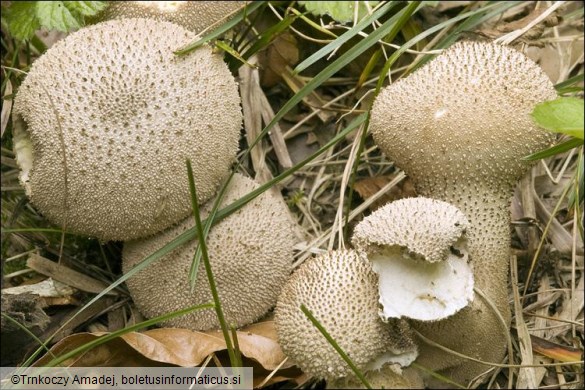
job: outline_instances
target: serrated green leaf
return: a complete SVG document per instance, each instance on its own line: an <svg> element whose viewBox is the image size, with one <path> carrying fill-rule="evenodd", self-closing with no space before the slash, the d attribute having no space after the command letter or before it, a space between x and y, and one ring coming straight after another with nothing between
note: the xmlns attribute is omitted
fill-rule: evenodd
<svg viewBox="0 0 585 390"><path fill-rule="evenodd" d="M358 2L352 1L299 1L300 4L305 6L308 11L316 15L323 15L327 14L337 21L345 23L354 20L355 4L358 3L358 21L360 20L368 14L368 9L362 1ZM369 1L369 6L373 8L380 2L378 1Z"/></svg>
<svg viewBox="0 0 585 390"><path fill-rule="evenodd" d="M558 99L541 103L536 106L532 113L532 117L537 124L545 129L553 132L566 134L584 140L584 100L571 97L563 97Z"/></svg>
<svg viewBox="0 0 585 390"><path fill-rule="evenodd" d="M41 25L51 30L52 29L65 32L82 27L81 15L80 15L75 11L70 10L64 1L38 1L36 4L36 8L37 16Z"/></svg>
<svg viewBox="0 0 585 390"><path fill-rule="evenodd" d="M12 2L6 10L4 15L10 34L15 38L19 40L26 40L31 38L36 30L40 28L40 24L36 16L36 5L34 1L23 1L21 2Z"/></svg>
<svg viewBox="0 0 585 390"><path fill-rule="evenodd" d="M103 10L107 5L107 3L103 1L64 1L65 6L73 13L76 13L82 16L93 16Z"/></svg>

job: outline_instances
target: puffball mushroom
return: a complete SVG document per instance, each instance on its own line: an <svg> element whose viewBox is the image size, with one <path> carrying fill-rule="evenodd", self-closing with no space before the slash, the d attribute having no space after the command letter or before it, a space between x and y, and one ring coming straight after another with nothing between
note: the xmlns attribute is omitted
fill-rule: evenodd
<svg viewBox="0 0 585 390"><path fill-rule="evenodd" d="M356 226L352 240L355 248L364 253L372 264L373 269L379 276L379 288L380 302L383 308L380 314L383 319L403 317L426 321L436 321L452 315L473 301L473 274L468 262L467 243L465 231L469 226L467 218L455 207L447 203L427 198L407 198L390 203L372 213Z"/></svg>
<svg viewBox="0 0 585 390"><path fill-rule="evenodd" d="M181 26L190 31L198 33L210 27L226 21L228 16L236 12L241 8L245 6L246 1L110 1L108 6L104 11L97 15L95 21L102 21L127 18L145 18L171 22Z"/></svg>
<svg viewBox="0 0 585 390"><path fill-rule="evenodd" d="M458 207L469 219L468 240L470 258L474 269L475 284L495 305L505 321L505 326L484 299L475 299L472 305L446 320L436 323L421 323L417 328L429 338L451 349L483 361L500 363L506 348L505 335L511 319L507 291L508 258L510 253L509 204L516 181L531 167L522 157L547 147L555 136L539 129L532 121L530 114L536 103L557 98L551 81L536 64L515 49L484 42L460 42L445 51L428 64L411 75L388 86L379 94L372 108L370 128L379 147L412 178L420 195L446 201ZM426 345L421 347L420 364L462 383L467 383L491 367L466 360Z"/></svg>
<svg viewBox="0 0 585 390"><path fill-rule="evenodd" d="M275 311L275 322L279 343L284 353L294 361L304 372L315 377L331 380L354 375L352 370L300 309L300 305L304 304L361 371L376 369L383 364L390 361L406 366L412 362L416 356L416 347L410 338L409 329L405 322L397 321L385 325L378 316L378 295L377 276L371 269L370 264L355 251L341 250L323 254L302 264L285 285L278 300Z"/></svg>
<svg viewBox="0 0 585 390"><path fill-rule="evenodd" d="M254 322L268 312L275 304L278 296L292 269L296 227L283 200L269 192L265 192L212 227L206 241L211 266L226 320L238 327ZM195 305L214 302L203 263L200 264L193 293L188 278L197 245L195 240L176 249L127 280L127 285L134 301L141 313L150 318ZM194 227L194 217L189 217L178 225L149 238L127 242L124 246L122 269L126 273L145 258L187 230ZM219 323L214 310L198 311L163 322L164 326L200 330L219 329ZM220 206L224 207L259 187L252 179L236 174L230 182ZM202 209L202 217L207 216L214 202L210 201Z"/></svg>
<svg viewBox="0 0 585 390"><path fill-rule="evenodd" d="M73 232L94 236L102 240L128 240L153 234L179 221L190 213L190 197L185 164L187 158L191 159L200 203L213 197L217 187L227 175L237 152L242 118L237 84L222 59L206 46L180 58L172 52L195 39L196 35L175 24L142 19L126 19L103 23L79 30L56 44L34 62L15 99L14 112L17 161L21 168L20 179L33 205L51 221Z"/></svg>

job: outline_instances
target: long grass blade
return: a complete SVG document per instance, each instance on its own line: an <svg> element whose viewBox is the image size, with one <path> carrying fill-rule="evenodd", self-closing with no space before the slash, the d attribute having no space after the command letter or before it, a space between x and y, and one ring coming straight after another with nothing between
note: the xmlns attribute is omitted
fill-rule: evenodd
<svg viewBox="0 0 585 390"><path fill-rule="evenodd" d="M185 55L191 52L206 43L221 36L226 32L231 29L243 20L250 14L260 7L264 5L263 2L248 2L241 10L237 12L233 18L208 34L205 35L201 38L179 50L175 51L174 54L179 55Z"/></svg>
<svg viewBox="0 0 585 390"><path fill-rule="evenodd" d="M364 375L357 367L345 352L320 323L314 316L310 310L303 304L301 304L300 308L305 315L320 332L327 341L337 352L343 360L344 360L367 389L372 389L371 385L368 382Z"/></svg>
<svg viewBox="0 0 585 390"><path fill-rule="evenodd" d="M563 153L569 150L583 145L583 140L576 138L572 138L568 140L544 150L537 152L522 158L522 160L531 161L537 160L553 156L558 154Z"/></svg>
<svg viewBox="0 0 585 390"><path fill-rule="evenodd" d="M229 329L226 322L214 277L209 259L206 242L203 232L203 226L201 220L196 188L194 180L192 167L190 159L186 159L186 163L189 185L193 213L199 246L201 249L202 257L204 264L210 288L214 302L214 305L218 319L227 347L230 360L232 366L237 366L237 359L233 347L231 338L229 333Z"/></svg>
<svg viewBox="0 0 585 390"><path fill-rule="evenodd" d="M349 30L330 43L326 45L310 56L295 67L292 74L297 74L308 68L310 66L327 55L340 47L358 34L369 25L376 21L388 12L393 8L398 5L398 2L390 1L380 7L371 14L363 19Z"/></svg>

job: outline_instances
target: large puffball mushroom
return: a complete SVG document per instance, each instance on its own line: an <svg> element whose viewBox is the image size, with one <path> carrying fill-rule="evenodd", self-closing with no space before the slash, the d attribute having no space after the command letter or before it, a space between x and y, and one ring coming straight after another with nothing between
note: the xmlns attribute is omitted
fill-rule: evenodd
<svg viewBox="0 0 585 390"><path fill-rule="evenodd" d="M410 331L405 322L397 321L386 324L378 317L378 297L377 276L371 269L370 264L355 251L339 250L323 254L302 264L283 288L275 310L275 323L279 342L284 353L294 361L303 371L312 376L332 380L353 376L352 370L301 310L300 305L304 304L324 328L348 355L360 370L365 371L380 368L384 363L393 362L406 366L410 364L416 356L417 350L410 336Z"/></svg>
<svg viewBox="0 0 585 390"><path fill-rule="evenodd" d="M229 16L235 13L241 8L245 6L246 1L111 1L106 9L95 17L92 22L106 21L108 20L130 18L144 18L170 22L177 24L192 32L198 33L228 20Z"/></svg>
<svg viewBox="0 0 585 390"><path fill-rule="evenodd" d="M474 269L475 285L493 303L504 319L505 325L484 298L476 297L472 305L446 320L433 324L421 324L418 329L429 338L449 348L482 361L500 363L505 352L510 314L507 296L508 259L510 252L509 204L515 184L531 165L521 158L549 146L555 136L538 128L532 121L530 114L536 104L557 97L552 83L539 67L521 53L511 48L483 42L460 42L445 51L428 64L411 75L388 86L377 97L372 110L370 128L378 145L390 158L412 178L420 195L446 201L458 207L469 219L468 240L469 255ZM488 370L489 366L469 361L429 346L421 346L420 364L464 384Z"/></svg>
<svg viewBox="0 0 585 390"><path fill-rule="evenodd" d="M187 157L193 162L194 175L201 203L213 196L217 187L227 175L237 152L242 118L237 84L220 56L216 55L206 46L180 58L172 52L195 39L195 34L171 23L140 19L126 19L106 22L77 31L58 43L36 60L17 94L14 107L17 161L21 167L21 181L33 205L51 221L71 231L96 237L102 240L128 240L153 234L179 221L190 213L189 189L185 165Z"/></svg>
<svg viewBox="0 0 585 390"><path fill-rule="evenodd" d="M424 321L437 321L452 315L473 301L473 273L468 263L467 242L465 231L469 226L467 218L455 207L447 203L427 198L407 198L390 203L374 212L356 226L352 240L356 249L365 253L372 265L373 270L379 275L379 292L382 309L380 314L383 319L404 317Z"/></svg>
<svg viewBox="0 0 585 390"><path fill-rule="evenodd" d="M278 296L292 269L296 227L283 200L269 192L265 192L212 227L206 241L210 262L226 321L238 327L251 323L266 314L275 304ZM198 242L195 240L176 249L129 279L127 283L131 296L141 313L150 318L195 305L213 302L212 296L203 262L200 264L193 293L189 281L189 272ZM194 227L194 218L190 217L179 224L152 237L125 243L123 251L123 270L126 274L134 266L184 232ZM219 329L219 323L213 310L195 312L163 322L164 326L200 330ZM252 179L236 174L228 185L220 207L225 207L259 187ZM202 208L202 218L207 216L214 202L210 201Z"/></svg>

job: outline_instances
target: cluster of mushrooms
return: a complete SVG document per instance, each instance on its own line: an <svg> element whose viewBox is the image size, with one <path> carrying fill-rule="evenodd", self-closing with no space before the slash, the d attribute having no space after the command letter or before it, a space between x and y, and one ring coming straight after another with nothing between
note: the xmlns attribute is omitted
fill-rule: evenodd
<svg viewBox="0 0 585 390"><path fill-rule="evenodd" d="M528 170L529 164L520 158L550 145L552 136L534 126L529 115L535 104L557 97L552 84L538 66L516 50L486 42L459 42L408 77L391 84L378 95L371 112L370 130L382 151L414 180L421 197L398 200L375 211L356 227L352 239L353 249L331 251L305 262L291 275L297 227L282 199L267 191L212 228L206 243L227 321L239 327L256 321L276 305L275 324L282 349L305 373L327 380L330 387L353 387L361 385L354 373L301 310L301 304L308 308L374 387L449 386L409 366L414 360L419 368L438 373L464 385L490 371L490 364L503 361L510 322L507 288L509 246L509 200L517 180ZM194 178L205 217L236 156L242 120L237 83L220 57L206 45L180 58L172 52L195 40L198 32L228 12L226 3L206 21L200 21L203 10L190 3L174 13L166 9L155 11L140 2L115 2L99 22L69 35L36 60L17 94L14 109L14 138L22 183L32 204L51 221L70 231L107 240L125 241L123 256L124 273L195 224L191 214L185 159L193 161ZM205 273L199 271L194 292L187 280L197 241L181 246L127 281L132 298L145 317L153 317L212 300ZM169 320L162 325L197 330L217 329L219 325L214 311L201 311ZM235 174L219 207L229 204L259 187L254 180ZM196 27L186 24L197 19Z"/></svg>

